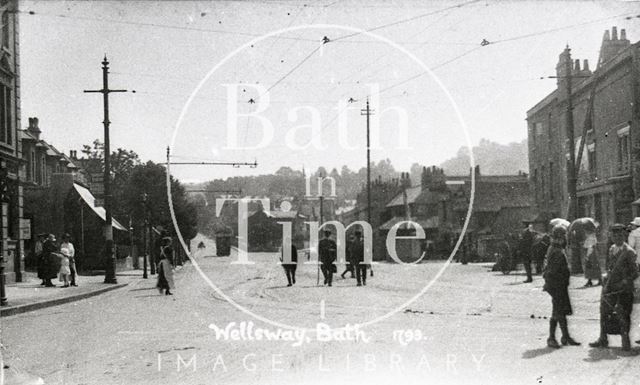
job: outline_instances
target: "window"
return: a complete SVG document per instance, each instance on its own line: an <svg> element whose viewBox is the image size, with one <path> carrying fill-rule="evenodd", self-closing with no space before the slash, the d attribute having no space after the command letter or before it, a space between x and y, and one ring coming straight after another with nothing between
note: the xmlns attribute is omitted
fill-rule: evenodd
<svg viewBox="0 0 640 385"><path fill-rule="evenodd" d="M40 167L40 184L45 185L46 185L46 160L45 155L43 155L41 156Z"/></svg>
<svg viewBox="0 0 640 385"><path fill-rule="evenodd" d="M36 177L36 160L35 149L32 148L30 154L30 163L29 165L30 169L30 173L29 180L34 181L35 181Z"/></svg>
<svg viewBox="0 0 640 385"><path fill-rule="evenodd" d="M589 174L591 179L595 179L597 177L596 168L596 161L595 142L587 147L588 161L588 166Z"/></svg>
<svg viewBox="0 0 640 385"><path fill-rule="evenodd" d="M12 145L13 141L12 124L11 101L11 89L3 84L0 84L0 142L4 143L8 145Z"/></svg>
<svg viewBox="0 0 640 385"><path fill-rule="evenodd" d="M617 156L618 171L628 171L630 166L629 133L629 126L627 126L622 128L617 131L618 135L617 152L618 158Z"/></svg>
<svg viewBox="0 0 640 385"><path fill-rule="evenodd" d="M2 47L4 47L8 48L9 46L10 23L9 16L9 12L5 10L2 14L1 20L2 26L1 30L2 36Z"/></svg>

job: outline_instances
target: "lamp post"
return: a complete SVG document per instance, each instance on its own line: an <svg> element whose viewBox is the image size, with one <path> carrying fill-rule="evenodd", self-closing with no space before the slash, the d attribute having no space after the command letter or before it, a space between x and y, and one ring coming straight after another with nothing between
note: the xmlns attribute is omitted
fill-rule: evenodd
<svg viewBox="0 0 640 385"><path fill-rule="evenodd" d="M5 242L3 221L0 220L0 306L6 306L8 303L5 288L5 274L4 276L5 262L4 258L5 248ZM0 219L1 219L3 215L4 205L5 201L8 201L7 190L8 177L7 166L4 161L0 161Z"/></svg>
<svg viewBox="0 0 640 385"><path fill-rule="evenodd" d="M147 271L147 255L148 251L147 238L148 225L147 206L147 193L143 193L142 197L144 214L143 242L144 246L143 257L143 278L146 279L148 278Z"/></svg>

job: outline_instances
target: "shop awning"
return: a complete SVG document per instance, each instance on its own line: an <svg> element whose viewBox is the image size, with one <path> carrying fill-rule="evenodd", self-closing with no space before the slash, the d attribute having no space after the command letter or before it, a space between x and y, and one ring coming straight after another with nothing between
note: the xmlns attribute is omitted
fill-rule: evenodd
<svg viewBox="0 0 640 385"><path fill-rule="evenodd" d="M74 183L74 188L89 207L104 221L106 220L106 212L104 207L98 206L95 205L95 198L90 191L86 188L78 184ZM123 231L128 231L125 227L120 224L115 218L112 218L112 224L114 228Z"/></svg>

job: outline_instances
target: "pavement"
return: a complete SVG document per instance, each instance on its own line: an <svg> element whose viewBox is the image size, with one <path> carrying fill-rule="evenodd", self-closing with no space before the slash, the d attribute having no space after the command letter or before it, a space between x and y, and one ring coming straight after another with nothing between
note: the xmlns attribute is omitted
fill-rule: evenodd
<svg viewBox="0 0 640 385"><path fill-rule="evenodd" d="M117 272L118 284L104 284L104 275L88 276L78 276L76 282L79 286L73 287L63 288L61 282L53 281L56 287L45 287L40 285L41 280L37 278L36 273L28 272L24 274L23 282L10 284L5 288L8 301L7 306L0 307L0 316L7 316L74 301L86 298L112 290L121 288L127 285L134 280L142 278L142 271L139 270Z"/></svg>
<svg viewBox="0 0 640 385"><path fill-rule="evenodd" d="M323 384L327 383L406 384L634 384L640 376L640 352L636 346L631 353L621 352L619 336L611 336L609 349L592 349L586 344L598 337L599 287L583 288L583 277L571 277L570 294L575 314L568 319L573 337L583 345L555 350L546 347L551 300L541 289L543 280L537 275L532 284L525 284L522 271L506 275L490 271L488 264L450 265L440 274L443 262L432 262L411 266L381 263L365 287L356 287L354 279L335 279L333 287L316 286L316 266L299 266L296 285L288 287L276 253L250 254L253 265L231 264L237 257L234 250L230 257L214 257L203 254L175 274L176 289L173 296L158 295L154 279L139 280L136 284L95 297L2 318L2 353L9 364L44 379L45 384ZM336 328L381 318L363 329L367 338L357 341L341 338L334 328L330 339L310 331L300 346L295 346L282 334L275 340L255 339L255 330L278 332L280 325L315 328L321 323ZM640 310L633 313L632 339L640 338ZM406 302L437 277L426 292L410 304ZM226 339L216 328L234 330ZM199 271L221 291L212 290ZM242 310L230 304L222 295L242 306ZM250 323L253 333L239 327Z"/></svg>

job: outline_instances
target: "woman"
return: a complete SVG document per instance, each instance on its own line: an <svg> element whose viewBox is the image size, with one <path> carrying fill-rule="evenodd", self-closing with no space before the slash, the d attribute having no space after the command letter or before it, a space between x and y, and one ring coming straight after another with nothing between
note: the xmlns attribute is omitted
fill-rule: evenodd
<svg viewBox="0 0 640 385"><path fill-rule="evenodd" d="M165 290L165 295L173 295L169 290L174 288L173 273L172 266L170 260L173 254L172 248L170 244L170 238L168 241L165 237L163 240L163 245L160 250L160 260L158 264L158 276L157 287L161 295L163 290Z"/></svg>
<svg viewBox="0 0 640 385"><path fill-rule="evenodd" d="M567 243L566 239L567 231L563 226L555 225L551 232L551 244L548 249L546 256L546 265L543 272L543 277L545 280L543 290L548 292L552 300L552 314L549 327L550 334L546 345L551 348L561 348L555 337L556 326L560 324L562 335L561 341L562 345L569 345L576 346L581 344L573 340L569 334L567 320L566 316L572 314L572 309L568 293L568 289L570 274L564 249Z"/></svg>
<svg viewBox="0 0 640 385"><path fill-rule="evenodd" d="M55 287L55 285L50 281L58 276L60 266L60 254L58 254L58 249L55 236L53 234L49 234L43 245L43 260L44 264L43 273L43 278L45 281L45 287Z"/></svg>

